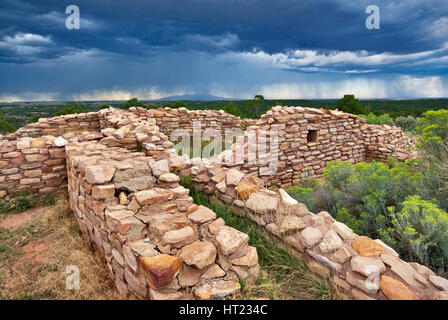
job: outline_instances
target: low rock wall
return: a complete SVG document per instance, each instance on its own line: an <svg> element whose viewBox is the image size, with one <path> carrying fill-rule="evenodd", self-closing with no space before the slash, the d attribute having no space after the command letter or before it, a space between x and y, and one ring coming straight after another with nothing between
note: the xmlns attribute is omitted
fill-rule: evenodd
<svg viewBox="0 0 448 320"><path fill-rule="evenodd" d="M262 180L253 176L249 176L235 169L223 168L205 161L187 165L179 172L183 176L191 176L197 187L211 197L229 205L234 213L248 218L267 230L273 236L279 238L307 261L308 267L317 274L326 278L331 278L344 298L361 300L384 299L448 299L448 280L437 275L426 267L414 262L406 262L400 258L398 253L378 239L373 240L364 236L359 236L343 223L338 222L328 213L323 211L316 214L309 211L305 205L297 202L282 189L276 192L264 188Z"/></svg>
<svg viewBox="0 0 448 320"><path fill-rule="evenodd" d="M192 198L188 196L189 190L179 186L179 177L169 171L180 168L173 167L177 162L163 160L158 161L142 153L134 152L121 148L108 147L99 143L85 142L66 146L70 205L76 216L84 237L95 249L105 262L118 289L122 295L135 297L141 299L216 299L237 296L240 289L239 276L247 281L256 278L259 270L257 249L248 245L249 238L246 234L225 225L225 221L208 208L193 204Z"/></svg>

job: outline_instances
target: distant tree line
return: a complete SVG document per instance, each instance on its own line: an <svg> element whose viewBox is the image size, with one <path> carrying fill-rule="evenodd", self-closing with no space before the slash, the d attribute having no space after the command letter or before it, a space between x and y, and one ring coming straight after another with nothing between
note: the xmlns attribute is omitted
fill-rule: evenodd
<svg viewBox="0 0 448 320"><path fill-rule="evenodd" d="M385 124L398 126L409 132L415 133L424 112L432 110L448 109L448 99L387 100L367 100L361 101L352 94L347 94L338 100L281 100L277 101L267 100L258 93L253 99L229 101L170 101L145 103L134 97L122 104L112 103L114 107L125 109L132 107L141 107L146 109L167 108L186 108L190 110L202 110L206 109L221 110L241 118L249 118L256 119L276 105L291 106L298 106L329 109L335 109L365 117L368 124ZM76 102L53 111L56 106L36 106L32 105L24 107L4 109L7 113L2 117L0 132L12 132L24 125L37 122L41 116L48 117L59 115L82 113L107 108L110 104L97 105L91 102L83 102L83 106Z"/></svg>

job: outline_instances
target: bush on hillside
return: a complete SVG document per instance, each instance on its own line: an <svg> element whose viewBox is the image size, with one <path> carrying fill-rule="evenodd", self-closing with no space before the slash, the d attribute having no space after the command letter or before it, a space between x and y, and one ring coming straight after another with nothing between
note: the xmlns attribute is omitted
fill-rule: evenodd
<svg viewBox="0 0 448 320"><path fill-rule="evenodd" d="M118 108L123 109L128 109L132 107L140 107L144 108L145 106L143 102L137 100L139 99L136 98L131 98Z"/></svg>
<svg viewBox="0 0 448 320"><path fill-rule="evenodd" d="M223 107L223 111L224 111L229 114L231 114L237 117L243 118L244 116L242 112L239 109L233 102L229 102L229 104Z"/></svg>
<svg viewBox="0 0 448 320"><path fill-rule="evenodd" d="M368 124L372 124L381 125L385 124L390 125L394 125L394 122L390 116L386 113L378 116L376 115L372 112L370 112L366 118Z"/></svg>
<svg viewBox="0 0 448 320"><path fill-rule="evenodd" d="M392 228L388 228L388 233L393 240L391 244L395 246L402 253L406 255L408 260L413 261L418 261L423 264L428 265L442 272L447 270L448 256L448 214L429 201L423 200L418 196L408 196L401 206L402 210L395 212L394 208L390 208L390 214L392 218Z"/></svg>
<svg viewBox="0 0 448 320"><path fill-rule="evenodd" d="M364 113L364 109L361 104L359 100L354 98L356 97L352 94L346 94L348 95L344 95L344 97L338 100L336 104L337 109L341 111L353 114L362 114Z"/></svg>
<svg viewBox="0 0 448 320"><path fill-rule="evenodd" d="M0 111L0 134L2 134L4 135L15 131L15 127L8 122L8 121Z"/></svg>
<svg viewBox="0 0 448 320"><path fill-rule="evenodd" d="M85 110L77 103L75 103L69 106L65 105L63 107L55 113L55 116L58 116L70 114L74 114L85 113Z"/></svg>
<svg viewBox="0 0 448 320"><path fill-rule="evenodd" d="M400 116L395 119L394 124L394 125L403 129L404 131L414 133L416 132L416 128L420 125L420 121L419 118L414 117L410 115L406 117L404 116Z"/></svg>

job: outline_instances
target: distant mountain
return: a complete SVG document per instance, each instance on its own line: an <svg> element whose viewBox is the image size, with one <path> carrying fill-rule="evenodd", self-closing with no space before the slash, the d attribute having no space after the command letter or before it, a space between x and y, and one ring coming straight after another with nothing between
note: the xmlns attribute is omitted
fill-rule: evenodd
<svg viewBox="0 0 448 320"><path fill-rule="evenodd" d="M239 100L237 99L220 97L208 94L184 94L182 95L170 96L157 100L158 101L207 101L226 100Z"/></svg>

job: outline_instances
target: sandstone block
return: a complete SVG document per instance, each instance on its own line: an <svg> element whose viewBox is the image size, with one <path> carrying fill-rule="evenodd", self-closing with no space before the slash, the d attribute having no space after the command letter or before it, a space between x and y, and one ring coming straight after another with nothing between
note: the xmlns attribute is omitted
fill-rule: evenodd
<svg viewBox="0 0 448 320"><path fill-rule="evenodd" d="M184 264L184 265L177 278L178 278L179 284L182 287L186 287L193 286L197 284L201 276L201 270L190 266L186 264Z"/></svg>
<svg viewBox="0 0 448 320"><path fill-rule="evenodd" d="M414 292L401 282L395 279L385 275L382 275L380 281L380 286L381 290L384 294L389 300L421 300Z"/></svg>
<svg viewBox="0 0 448 320"><path fill-rule="evenodd" d="M164 173L160 175L159 180L159 181L168 183L172 183L179 182L180 180L179 176L175 175L177 174L169 173Z"/></svg>
<svg viewBox="0 0 448 320"><path fill-rule="evenodd" d="M225 225L225 221L221 218L219 218L209 224L208 226L209 232L213 234L217 234L221 228Z"/></svg>
<svg viewBox="0 0 448 320"><path fill-rule="evenodd" d="M192 213L188 215L188 217L193 223L200 224L208 222L213 220L216 219L216 213L211 210L208 208L201 205L200 205L197 210L193 211Z"/></svg>
<svg viewBox="0 0 448 320"><path fill-rule="evenodd" d="M181 269L182 267L182 260L181 258L164 254L159 255L154 257L138 257L140 271L141 270L146 276L147 282L150 287L155 290L161 289L171 283Z"/></svg>
<svg viewBox="0 0 448 320"><path fill-rule="evenodd" d="M361 255L363 256L370 257L376 257L380 256L383 252L383 250L382 246L371 239L367 237L363 236L360 236L352 242L352 248Z"/></svg>
<svg viewBox="0 0 448 320"><path fill-rule="evenodd" d="M141 205L147 205L154 204L166 201L172 199L172 194L162 189L152 189L150 190L146 190L140 191L135 193L135 197L140 204Z"/></svg>
<svg viewBox="0 0 448 320"><path fill-rule="evenodd" d="M259 191L259 188L256 186L252 184L244 182L240 182L235 189L237 193L240 198L245 200L249 198L254 192Z"/></svg>
<svg viewBox="0 0 448 320"><path fill-rule="evenodd" d="M149 163L149 165L151 169L154 176L158 177L165 173L169 173L170 172L169 169L168 161L166 159L162 159L164 160L161 160Z"/></svg>
<svg viewBox="0 0 448 320"><path fill-rule="evenodd" d="M93 186L92 191L92 196L96 199L106 199L113 198L115 193L115 186L111 184L109 185L107 185Z"/></svg>
<svg viewBox="0 0 448 320"><path fill-rule="evenodd" d="M223 226L219 231L216 236L216 241L218 242L221 252L225 255L229 255L233 253L241 246L247 244L249 239L248 235L228 226Z"/></svg>
<svg viewBox="0 0 448 320"><path fill-rule="evenodd" d="M232 295L236 295L239 291L241 287L240 286L239 282L234 281L230 280L226 281L227 280L216 280L210 283L206 283L198 287L194 291L194 295L197 299L204 300L219 298L223 298Z"/></svg>
<svg viewBox="0 0 448 320"><path fill-rule="evenodd" d="M279 231L282 234L290 234L302 229L306 227L306 226L300 218L295 216L285 216L280 226Z"/></svg>
<svg viewBox="0 0 448 320"><path fill-rule="evenodd" d="M346 271L346 281L352 285L362 290L366 293L368 294L372 294L372 295L377 293L379 289L379 277L375 276L371 277L368 278L358 274L356 274L350 271Z"/></svg>
<svg viewBox="0 0 448 320"><path fill-rule="evenodd" d="M111 181L115 173L116 169L111 165L98 165L96 166L90 166L85 169L85 176L87 181L91 184L103 184Z"/></svg>
<svg viewBox="0 0 448 320"><path fill-rule="evenodd" d="M351 266L352 270L361 274L367 277L374 275L378 275L386 271L386 267L380 258L367 257L361 256L357 256L351 259Z"/></svg>
<svg viewBox="0 0 448 320"><path fill-rule="evenodd" d="M203 269L209 266L215 262L217 252L215 246L211 242L207 241L202 241L198 240L182 248L179 255L187 265L194 266L200 269Z"/></svg>
<svg viewBox="0 0 448 320"><path fill-rule="evenodd" d="M308 247L311 247L320 242L323 237L323 236L320 230L316 228L310 227L306 227L301 233L301 238L304 245Z"/></svg>
<svg viewBox="0 0 448 320"><path fill-rule="evenodd" d="M239 171L235 169L231 169L227 172L226 177L226 181L227 185L233 186L237 186L240 182L244 176L244 174Z"/></svg>
<svg viewBox="0 0 448 320"><path fill-rule="evenodd" d="M252 193L248 200L246 204L247 208L251 209L254 213L261 214L261 215L266 213L273 212L277 210L277 199L274 197L268 196L262 193Z"/></svg>
<svg viewBox="0 0 448 320"><path fill-rule="evenodd" d="M444 291L448 291L448 280L439 276L434 275L430 275L429 277L429 281L437 288Z"/></svg>
<svg viewBox="0 0 448 320"><path fill-rule="evenodd" d="M352 240L356 239L356 234L353 232L354 231L344 224L340 222L334 222L332 226L332 229L337 232L340 237L344 240Z"/></svg>
<svg viewBox="0 0 448 320"><path fill-rule="evenodd" d="M255 265L258 264L258 256L256 247L248 246L246 255L243 256L238 258L232 259L231 262L233 265L246 266L250 267Z"/></svg>
<svg viewBox="0 0 448 320"><path fill-rule="evenodd" d="M218 264L214 264L209 268L208 268L206 272L200 277L203 279L211 279L224 277L226 274L226 273Z"/></svg>
<svg viewBox="0 0 448 320"><path fill-rule="evenodd" d="M324 239L320 244L319 247L323 253L326 253L333 252L341 248L344 244L342 240L334 230L330 230L325 234Z"/></svg>
<svg viewBox="0 0 448 320"><path fill-rule="evenodd" d="M164 243L174 245L179 245L181 246L196 239L196 236L194 231L192 227L191 226L187 226L185 227L180 229L174 230L169 231L164 234L162 240Z"/></svg>

